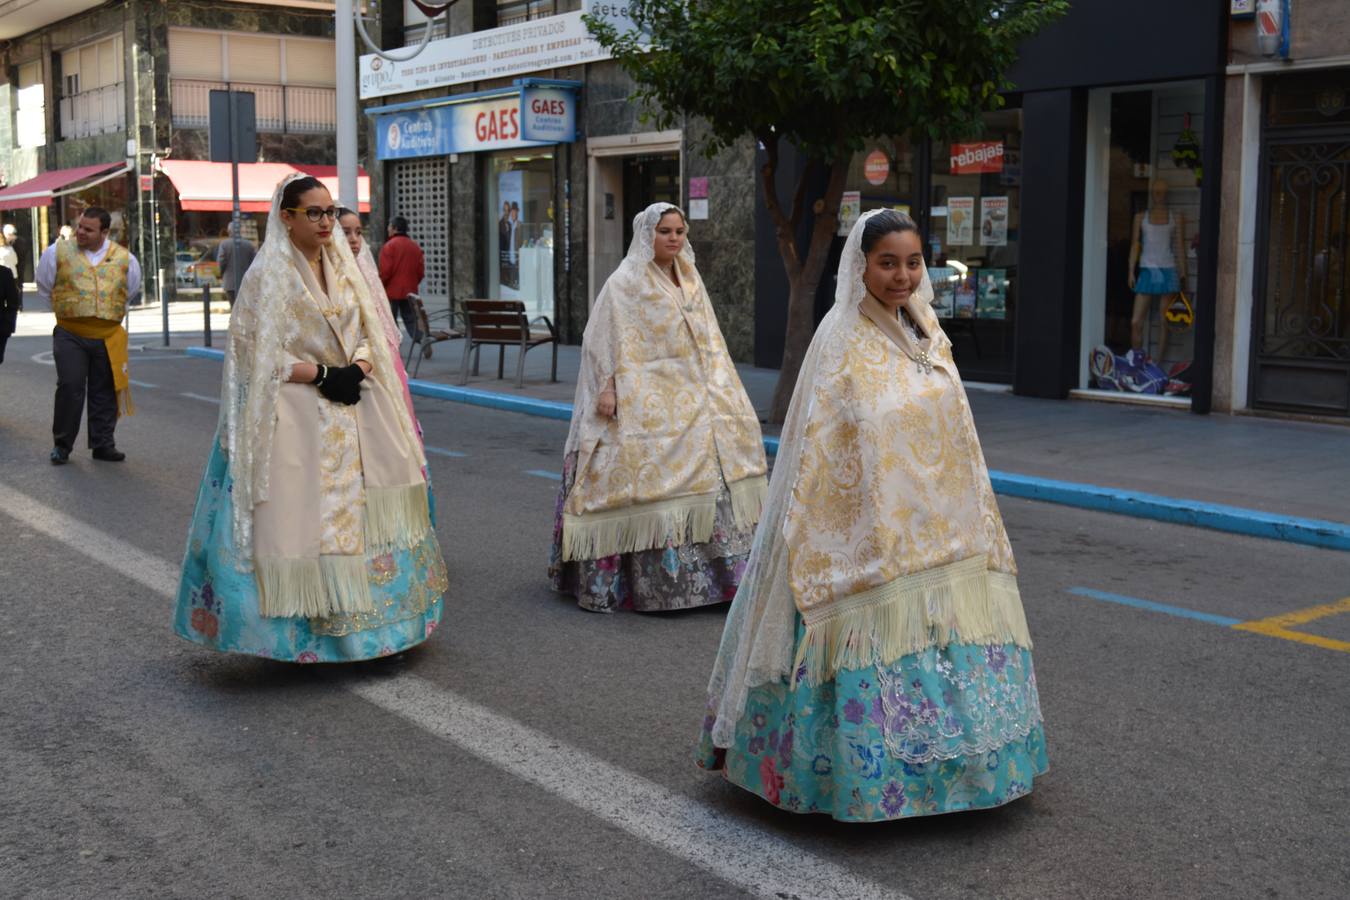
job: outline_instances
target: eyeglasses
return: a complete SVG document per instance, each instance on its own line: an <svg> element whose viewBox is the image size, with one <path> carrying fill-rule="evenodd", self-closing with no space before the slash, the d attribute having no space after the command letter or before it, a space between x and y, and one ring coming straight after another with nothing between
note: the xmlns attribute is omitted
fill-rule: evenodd
<svg viewBox="0 0 1350 900"><path fill-rule="evenodd" d="M314 206L304 208L284 208L288 211L298 214L303 213L310 222L317 223L323 218L327 218L335 221L337 217L337 213L335 207L322 208Z"/></svg>

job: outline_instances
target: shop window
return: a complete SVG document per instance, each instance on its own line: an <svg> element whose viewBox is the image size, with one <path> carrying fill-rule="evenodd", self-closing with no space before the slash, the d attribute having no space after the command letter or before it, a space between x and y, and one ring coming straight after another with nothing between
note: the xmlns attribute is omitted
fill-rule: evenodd
<svg viewBox="0 0 1350 900"><path fill-rule="evenodd" d="M36 61L19 66L19 72L16 111L16 142L18 147L23 148L38 147L46 144L46 127L45 90L43 82L41 63Z"/></svg>
<svg viewBox="0 0 1350 900"><path fill-rule="evenodd" d="M1020 286L1019 265L1022 118L1020 109L1005 109L984 114L984 133L962 142L933 144L928 234L929 272L935 292L934 309L953 343L953 354L966 380L1011 383L1013 370L1014 326Z"/></svg>
<svg viewBox="0 0 1350 900"><path fill-rule="evenodd" d="M518 299L524 302L529 315L554 315L553 262L554 232L554 170L552 153L530 153L526 151L508 151L488 156L486 231L488 237L487 278L490 296L495 299Z"/></svg>
<svg viewBox="0 0 1350 900"><path fill-rule="evenodd" d="M1205 110L1203 84L1196 82L1143 89L1117 89L1095 92L1090 102L1085 238L1081 388L1151 395L1188 396L1193 347L1194 295L1200 218L1201 148Z"/></svg>
<svg viewBox="0 0 1350 900"><path fill-rule="evenodd" d="M61 55L61 70L60 133L62 139L79 138L124 130L125 126L125 93L122 37L117 35L91 44L65 51Z"/></svg>
<svg viewBox="0 0 1350 900"><path fill-rule="evenodd" d="M580 9L580 0L497 0L497 24L502 27Z"/></svg>

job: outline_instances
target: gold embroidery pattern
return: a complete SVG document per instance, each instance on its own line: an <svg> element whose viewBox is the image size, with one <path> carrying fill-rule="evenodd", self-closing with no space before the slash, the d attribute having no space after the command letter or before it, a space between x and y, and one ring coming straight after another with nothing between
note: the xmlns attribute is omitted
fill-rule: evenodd
<svg viewBox="0 0 1350 900"><path fill-rule="evenodd" d="M367 570L377 608L374 612L347 614L309 620L310 630L317 635L340 637L384 627L423 616L448 589L448 573L435 533L430 534L409 553L407 568L408 586L406 593L396 596L383 589L397 580L402 573L393 554L382 554L367 560Z"/></svg>

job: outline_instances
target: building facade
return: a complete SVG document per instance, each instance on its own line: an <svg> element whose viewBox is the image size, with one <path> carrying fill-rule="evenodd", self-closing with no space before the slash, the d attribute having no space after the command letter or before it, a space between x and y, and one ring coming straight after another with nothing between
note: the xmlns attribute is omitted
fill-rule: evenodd
<svg viewBox="0 0 1350 900"><path fill-rule="evenodd" d="M310 166L326 175L335 162L335 68L332 2L264 0L210 4L153 2L149 0L51 0L0 16L8 90L0 93L0 166L5 184L0 192L0 215L40 249L90 204L112 211L114 237L139 257L147 274L147 299L219 283L212 255L229 222L231 204L229 166L208 163L208 98L211 90L230 89L252 93L256 101L259 162ZM244 235L255 240L259 237L274 176L255 188L245 205Z"/></svg>
<svg viewBox="0 0 1350 900"><path fill-rule="evenodd" d="M1293 4L1268 4L1262 11L1280 18L1266 21L1275 33L1261 34L1252 4L1233 3L1226 77L1223 190L1225 201L1220 232L1218 315L1215 378L1215 408L1224 410L1311 415L1350 422L1350 276L1346 261L1350 246L1350 25L1345 4L1336 0L1301 0Z"/></svg>

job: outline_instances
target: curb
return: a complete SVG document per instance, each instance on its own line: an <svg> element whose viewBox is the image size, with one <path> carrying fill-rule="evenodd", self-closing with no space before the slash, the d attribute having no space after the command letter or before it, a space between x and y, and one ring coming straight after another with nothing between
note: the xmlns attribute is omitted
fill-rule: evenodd
<svg viewBox="0 0 1350 900"><path fill-rule="evenodd" d="M1335 550L1350 551L1350 524L1288 516L1209 502L989 470L993 489L1000 495L1040 501L1078 508ZM565 421L571 420L571 404L501 394L496 392L409 379L411 394L487 408ZM224 352L213 348L188 347L185 352L190 356L221 360ZM777 437L764 437L765 452L775 456L780 445Z"/></svg>

